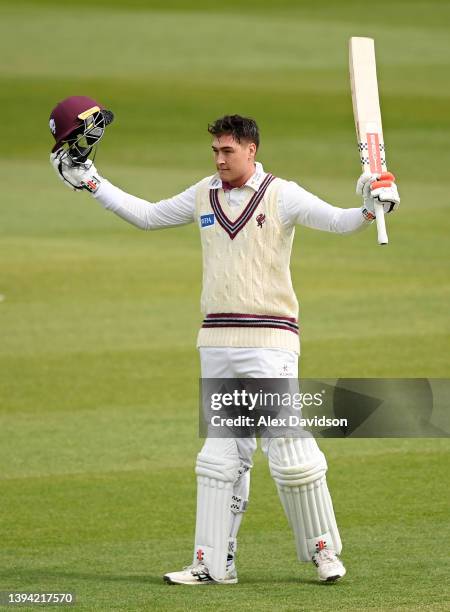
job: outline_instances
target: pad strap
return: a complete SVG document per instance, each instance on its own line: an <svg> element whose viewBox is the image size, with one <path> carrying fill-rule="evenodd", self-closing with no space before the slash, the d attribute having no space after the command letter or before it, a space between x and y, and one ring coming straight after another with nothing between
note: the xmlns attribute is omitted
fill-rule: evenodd
<svg viewBox="0 0 450 612"><path fill-rule="evenodd" d="M248 500L244 500L242 497L235 494L233 494L231 498L231 511L235 514L242 513L246 511L248 503Z"/></svg>

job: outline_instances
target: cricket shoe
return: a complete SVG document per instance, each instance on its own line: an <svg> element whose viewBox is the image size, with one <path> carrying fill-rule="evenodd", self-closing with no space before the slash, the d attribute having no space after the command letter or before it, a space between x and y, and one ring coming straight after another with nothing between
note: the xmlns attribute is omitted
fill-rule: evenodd
<svg viewBox="0 0 450 612"><path fill-rule="evenodd" d="M325 549L320 550L313 555L312 560L318 571L318 576L320 581L334 582L344 577L347 571L336 553L325 548Z"/></svg>
<svg viewBox="0 0 450 612"><path fill-rule="evenodd" d="M199 585L220 584L236 584L238 581L237 574L234 564L227 569L224 579L220 581L216 581L211 577L207 568L204 564L200 563L185 567L182 571L168 573L163 576L164 581L170 584Z"/></svg>

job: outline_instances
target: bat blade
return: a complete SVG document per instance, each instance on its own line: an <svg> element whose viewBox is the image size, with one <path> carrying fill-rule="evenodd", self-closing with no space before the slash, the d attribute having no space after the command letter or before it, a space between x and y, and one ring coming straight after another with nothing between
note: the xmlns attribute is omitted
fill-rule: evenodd
<svg viewBox="0 0 450 612"><path fill-rule="evenodd" d="M374 40L370 38L358 37L352 37L349 42L349 64L353 109L360 159L363 171L374 173L380 173L387 171L384 141L382 126L377 77ZM382 203L375 202L375 209L379 244L387 244L388 240L385 223Z"/></svg>

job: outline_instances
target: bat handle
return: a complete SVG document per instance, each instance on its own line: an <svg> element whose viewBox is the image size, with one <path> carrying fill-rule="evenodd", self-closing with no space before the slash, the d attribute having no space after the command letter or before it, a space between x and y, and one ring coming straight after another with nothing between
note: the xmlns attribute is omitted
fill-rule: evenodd
<svg viewBox="0 0 450 612"><path fill-rule="evenodd" d="M386 228L384 212L383 204L375 200L374 204L376 219L377 230L378 238L378 245L388 245L388 238Z"/></svg>

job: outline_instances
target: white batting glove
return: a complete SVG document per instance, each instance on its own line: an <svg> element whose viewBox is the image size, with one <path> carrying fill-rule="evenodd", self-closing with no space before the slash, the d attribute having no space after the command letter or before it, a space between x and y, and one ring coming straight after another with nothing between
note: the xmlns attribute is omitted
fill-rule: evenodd
<svg viewBox="0 0 450 612"><path fill-rule="evenodd" d="M375 210L374 203L375 199L383 204L384 212L386 214L396 210L400 202L400 198L397 187L395 183L395 176L389 172L384 172L379 174L364 173L359 177L356 187L356 193L363 197L362 213L367 220L371 220L375 219Z"/></svg>
<svg viewBox="0 0 450 612"><path fill-rule="evenodd" d="M88 160L82 164L74 164L64 150L60 150L50 155L50 162L56 173L68 188L75 191L87 190L94 194L97 191L101 183L101 179L92 161Z"/></svg>

